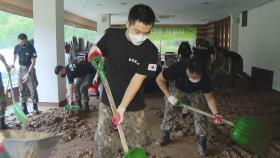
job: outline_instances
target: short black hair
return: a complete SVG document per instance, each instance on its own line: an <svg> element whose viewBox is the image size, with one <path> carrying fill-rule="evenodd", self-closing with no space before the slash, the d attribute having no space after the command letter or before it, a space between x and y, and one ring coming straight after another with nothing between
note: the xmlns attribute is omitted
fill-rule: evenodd
<svg viewBox="0 0 280 158"><path fill-rule="evenodd" d="M185 59L189 59L192 53L191 48L189 42L185 41L182 41L178 49L178 54L182 56L181 57Z"/></svg>
<svg viewBox="0 0 280 158"><path fill-rule="evenodd" d="M137 21L143 22L144 24L149 25L153 25L155 22L155 15L152 9L152 8L147 5L142 4L138 4L134 6L130 9L128 18L129 24L133 24Z"/></svg>
<svg viewBox="0 0 280 158"><path fill-rule="evenodd" d="M23 33L22 33L18 35L18 39L23 40L27 40L27 35Z"/></svg>
<svg viewBox="0 0 280 158"><path fill-rule="evenodd" d="M65 67L61 65L57 65L54 70L55 74L58 75L61 70L65 68Z"/></svg>
<svg viewBox="0 0 280 158"><path fill-rule="evenodd" d="M204 66L203 62L199 57L195 56L194 56L188 60L188 67L187 67L190 72L193 73L195 72L196 73L200 75L203 75L204 73Z"/></svg>

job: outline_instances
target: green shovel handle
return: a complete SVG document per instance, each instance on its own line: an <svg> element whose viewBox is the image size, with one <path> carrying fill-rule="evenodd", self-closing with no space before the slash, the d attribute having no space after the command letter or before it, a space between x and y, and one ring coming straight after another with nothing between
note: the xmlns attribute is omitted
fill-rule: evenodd
<svg viewBox="0 0 280 158"><path fill-rule="evenodd" d="M106 76L104 70L104 61L101 57L97 56L95 58L94 56L91 60L92 64L97 71L102 81L106 80ZM97 63L98 61L98 65Z"/></svg>
<svg viewBox="0 0 280 158"><path fill-rule="evenodd" d="M206 112L199 109L197 109L193 107L183 103L179 103L178 106L182 108L186 108L197 113L204 115L210 118L214 118L215 116L211 114ZM223 119L222 122L230 126L231 127L233 126L233 122L229 121L225 119Z"/></svg>
<svg viewBox="0 0 280 158"><path fill-rule="evenodd" d="M92 64L97 71L100 77L107 95L107 97L109 101L113 116L115 117L117 116L117 112L116 105L114 101L112 93L108 82L104 71L104 60L98 56L91 58ZM129 151L129 150L125 136L123 130L122 125L118 125L117 127L121 142L122 145L125 153L128 153ZM97 63L98 61L98 65Z"/></svg>

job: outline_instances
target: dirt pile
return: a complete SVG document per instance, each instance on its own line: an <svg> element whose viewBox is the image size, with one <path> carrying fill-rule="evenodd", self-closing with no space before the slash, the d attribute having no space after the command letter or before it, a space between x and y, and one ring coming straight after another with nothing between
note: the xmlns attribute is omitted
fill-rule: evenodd
<svg viewBox="0 0 280 158"><path fill-rule="evenodd" d="M28 131L52 132L59 133L63 133L62 140L62 142L68 142L72 140L77 136L83 139L83 140L92 141L94 137L94 132L87 124L82 118L81 112L77 110L72 110L64 112L62 108L52 108L48 110L48 111L41 114L30 117L28 123L23 126L22 129ZM12 124L14 125L9 125L14 129L19 129L22 127L21 126L17 124Z"/></svg>
<svg viewBox="0 0 280 158"><path fill-rule="evenodd" d="M77 158L93 158L95 153L96 153L95 149L93 148L89 148L91 149L87 149L79 150L77 153Z"/></svg>

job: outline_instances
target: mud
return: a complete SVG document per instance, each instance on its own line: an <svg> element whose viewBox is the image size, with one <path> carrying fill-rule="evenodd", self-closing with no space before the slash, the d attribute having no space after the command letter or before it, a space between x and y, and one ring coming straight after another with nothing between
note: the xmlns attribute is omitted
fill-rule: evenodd
<svg viewBox="0 0 280 158"><path fill-rule="evenodd" d="M250 115L256 117L267 126L266 129L270 130L271 140L270 146L267 152L263 157L268 158L276 158L280 157L280 143L279 135L280 127L279 129L280 114L279 116L280 108L280 94L271 90L266 89L262 87L256 87L255 84L248 80L242 79L237 79L235 86L230 86L230 78L224 74L220 73L214 79L214 93L219 104L220 113L226 118L232 121L241 115ZM208 146L211 146L209 153L208 158L257 158L257 156L245 150L236 144L233 143L231 139L231 129L226 125L215 126L211 120L208 121ZM175 120L175 126L171 135L171 140L179 140L188 137L194 137L195 135L193 118L191 112L189 111L177 116ZM148 109L148 111L154 111L155 116L162 119L163 110L163 106L156 108L152 105ZM164 156L164 154L160 153L156 155L151 156L156 157Z"/></svg>
<svg viewBox="0 0 280 158"><path fill-rule="evenodd" d="M271 129L271 143L265 158L280 158L280 128L279 124L280 120L280 93L266 89L257 87L248 80L240 79L236 80L236 86L232 87L229 83L229 77L219 72L214 79L214 93L217 99L219 106L219 110L222 115L229 120L234 120L241 115L249 115L256 116ZM99 100L91 97L91 103L96 106L91 106L92 112L86 116L77 111L63 112L61 108L52 108L40 115L32 116L27 124L22 128L15 120L8 125L15 129L20 129L31 131L58 132L63 133L63 137L51 155L50 158L95 158L95 152L94 133L95 133L98 115L97 110ZM175 123L175 127L171 135L172 142L162 148L156 145L159 140L161 131L160 126L163 116L164 106L163 95L159 92L146 95L146 106L147 118L153 136L153 140L152 144L146 148L150 158L198 158L197 146L192 115L190 111L185 112L177 116ZM224 125L218 126L214 125L211 119L209 119L208 126L208 143L209 153L208 158L258 158L231 141L230 137L231 129Z"/></svg>

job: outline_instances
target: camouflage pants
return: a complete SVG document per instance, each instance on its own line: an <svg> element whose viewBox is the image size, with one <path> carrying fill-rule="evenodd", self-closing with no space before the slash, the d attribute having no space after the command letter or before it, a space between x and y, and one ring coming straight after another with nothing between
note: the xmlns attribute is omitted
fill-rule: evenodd
<svg viewBox="0 0 280 158"><path fill-rule="evenodd" d="M28 70L29 67L24 66L20 66L19 71L19 77L18 81L20 94L21 100L22 103L26 103L28 100L29 94L30 94L33 104L37 104L38 102L38 96L37 89L38 83L36 75L36 71L34 68L31 72L28 82L23 84L22 82L22 78L27 74Z"/></svg>
<svg viewBox="0 0 280 158"><path fill-rule="evenodd" d="M3 84L2 79L1 72L0 75L0 118L4 117L5 113L6 105L6 98Z"/></svg>
<svg viewBox="0 0 280 158"><path fill-rule="evenodd" d="M89 98L88 93L88 89L91 85L94 77L94 75L90 74L85 75L87 76L77 78L74 86L75 97L77 102L82 104L84 108L88 106Z"/></svg>
<svg viewBox="0 0 280 158"><path fill-rule="evenodd" d="M97 158L117 158L120 150L122 150L121 142L119 137L118 132L113 130L113 125L111 121L112 113L110 107L101 103L99 108L99 112L98 125L97 130L95 134L95 140L97 148ZM124 123L123 127L127 142L129 147L143 147L149 145L151 142L151 134L148 127L147 123L145 119L145 115L144 110L139 111L131 112L126 112L124 115Z"/></svg>
<svg viewBox="0 0 280 158"><path fill-rule="evenodd" d="M205 98L201 91L196 92L189 94L186 93L176 88L176 87L172 85L171 84L170 89L171 94L179 98L183 101L196 108L198 108L202 110L205 110L207 106ZM165 110L163 120L161 125L161 129L164 130L172 130L174 126L174 121L175 117L179 114L180 110L176 108L173 108L169 102L165 97ZM195 113L193 111L193 115L195 130L197 136L206 136L207 132L207 118L201 114Z"/></svg>

